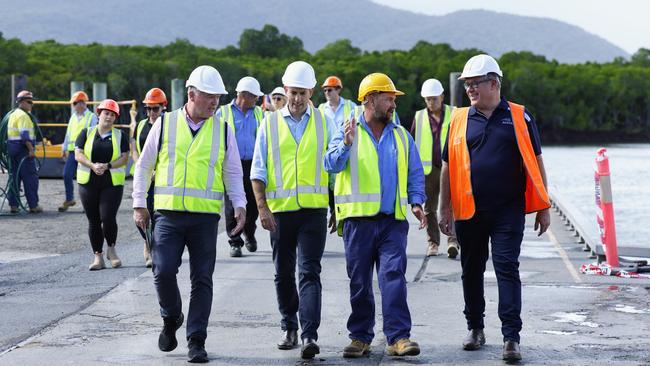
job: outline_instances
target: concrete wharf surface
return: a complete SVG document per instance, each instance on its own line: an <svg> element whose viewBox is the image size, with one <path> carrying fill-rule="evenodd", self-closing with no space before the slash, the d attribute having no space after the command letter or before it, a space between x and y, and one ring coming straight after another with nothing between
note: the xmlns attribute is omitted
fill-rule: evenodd
<svg viewBox="0 0 650 366"><path fill-rule="evenodd" d="M119 213L118 250L125 268L88 272L87 265L92 260L86 233L87 224L81 211L62 214L54 213L62 195L62 182L58 180L41 180L42 198L46 213L41 216L27 215L0 218L0 365L186 365L185 326L178 330L179 347L170 353L160 352L157 347L158 334L162 326L151 272L142 265L141 240L131 221L130 181L125 190L125 198ZM323 305L319 335L320 355L311 361L300 360L299 350L281 351L274 346L281 334L273 281L273 269L268 233L258 228L259 251L237 258L229 258L226 234L222 232L218 239L218 256L214 277L214 298L206 346L212 365L500 365L502 340L497 312L498 295L495 276L489 260L486 275L486 345L481 350L470 352L461 350L461 342L466 333L459 259L451 260L443 256L425 258L425 232L419 230L410 216L408 273L408 296L413 325L411 338L420 344L422 352L420 356L404 358L387 356L384 351L379 290L375 291L377 319L371 355L353 360L342 358L342 348L349 343L346 321L349 313L348 286L342 240L334 235L329 235L322 263ZM522 250L520 271L523 285L522 365L650 365L650 280L589 276L576 273L579 266L591 261L556 215L552 214L551 232L538 237L532 230L533 217L529 215ZM189 271L186 255L178 275L186 315L189 296ZM39 230L33 235L23 234L25 230Z"/></svg>

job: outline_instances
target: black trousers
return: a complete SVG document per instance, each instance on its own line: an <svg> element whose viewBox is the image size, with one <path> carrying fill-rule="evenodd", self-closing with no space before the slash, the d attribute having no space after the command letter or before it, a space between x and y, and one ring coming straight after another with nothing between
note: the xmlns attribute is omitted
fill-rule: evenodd
<svg viewBox="0 0 650 366"><path fill-rule="evenodd" d="M246 207L246 223L243 230L243 233L247 241L256 242L255 235L256 227L256 221L259 215L250 179L250 175L252 160L241 160L243 172L243 184L247 202ZM243 246L244 242L241 237L241 233L234 235L230 234L237 224L234 215L234 208L228 196L226 196L224 207L224 211L226 223L226 230L229 237L229 242L231 246Z"/></svg>
<svg viewBox="0 0 650 366"><path fill-rule="evenodd" d="M93 252L100 253L103 251L103 243L105 238L108 246L115 246L118 230L116 219L117 213L122 200L123 192L123 185L116 186L105 184L95 183L91 181L87 184L79 184L79 193L83 207L89 223L88 232Z"/></svg>

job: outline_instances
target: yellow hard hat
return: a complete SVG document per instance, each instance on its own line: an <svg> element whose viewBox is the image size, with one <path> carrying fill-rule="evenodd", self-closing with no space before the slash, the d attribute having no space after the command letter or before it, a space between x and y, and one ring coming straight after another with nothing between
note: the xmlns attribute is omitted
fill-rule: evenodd
<svg viewBox="0 0 650 366"><path fill-rule="evenodd" d="M361 82L359 87L358 98L359 101L363 101L365 97L369 94L373 92L378 92L393 93L396 95L404 95L404 93L396 89L394 84L392 80L385 74L381 73L373 73L366 76Z"/></svg>

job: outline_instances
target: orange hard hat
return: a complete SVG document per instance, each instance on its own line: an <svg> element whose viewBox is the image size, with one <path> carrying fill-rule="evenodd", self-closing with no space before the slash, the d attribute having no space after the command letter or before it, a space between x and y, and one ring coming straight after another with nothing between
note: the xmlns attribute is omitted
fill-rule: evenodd
<svg viewBox="0 0 650 366"><path fill-rule="evenodd" d="M80 101L87 102L89 99L88 95L83 91L77 91L71 96L70 103L72 103Z"/></svg>
<svg viewBox="0 0 650 366"><path fill-rule="evenodd" d="M321 87L323 88L328 87L337 87L342 88L342 83L340 79L336 76L329 76L324 82Z"/></svg>
<svg viewBox="0 0 650 366"><path fill-rule="evenodd" d="M148 104L161 104L165 106L167 105L167 99L165 93L159 88L152 88L147 92L144 101L143 99L143 103Z"/></svg>
<svg viewBox="0 0 650 366"><path fill-rule="evenodd" d="M118 104L115 100L109 99L104 99L99 105L96 109L97 113L100 114L102 110L106 109L113 112L119 117L120 113L120 109Z"/></svg>
<svg viewBox="0 0 650 366"><path fill-rule="evenodd" d="M19 92L16 97L16 101L19 102L24 99L34 99L33 93L31 91L25 90L23 90Z"/></svg>

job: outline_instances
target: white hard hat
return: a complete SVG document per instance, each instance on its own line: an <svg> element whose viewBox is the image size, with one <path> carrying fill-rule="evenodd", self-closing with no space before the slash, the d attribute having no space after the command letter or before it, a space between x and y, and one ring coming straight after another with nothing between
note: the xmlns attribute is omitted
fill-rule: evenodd
<svg viewBox="0 0 650 366"><path fill-rule="evenodd" d="M467 78L486 75L489 73L495 73L502 77L504 76L496 60L492 57L488 55L484 54L479 54L469 59L465 65L463 71L461 75L458 79L463 80Z"/></svg>
<svg viewBox="0 0 650 366"><path fill-rule="evenodd" d="M283 85L289 87L293 87L309 89L313 89L317 83L314 70L312 66L306 62L302 61L295 61L288 65L282 78Z"/></svg>
<svg viewBox="0 0 650 366"><path fill-rule="evenodd" d="M421 96L424 98L429 97L440 96L444 91L442 84L437 79L428 79L422 84L421 91Z"/></svg>
<svg viewBox="0 0 650 366"><path fill-rule="evenodd" d="M205 93L212 94L224 95L228 93L225 88L222 78L218 71L213 66L203 65L194 69L187 80L185 86L188 87L192 86Z"/></svg>
<svg viewBox="0 0 650 366"><path fill-rule="evenodd" d="M265 94L261 92L259 82L254 78L250 76L247 76L240 79L236 87L236 92L241 92L245 91L259 97Z"/></svg>
<svg viewBox="0 0 650 366"><path fill-rule="evenodd" d="M286 94L283 87L276 87L270 94L272 95L279 94L286 97Z"/></svg>

